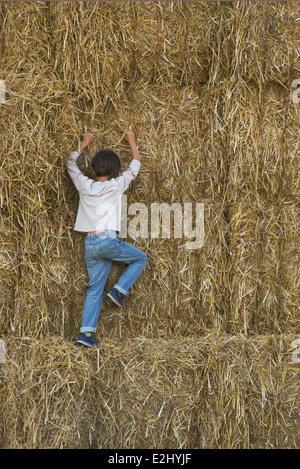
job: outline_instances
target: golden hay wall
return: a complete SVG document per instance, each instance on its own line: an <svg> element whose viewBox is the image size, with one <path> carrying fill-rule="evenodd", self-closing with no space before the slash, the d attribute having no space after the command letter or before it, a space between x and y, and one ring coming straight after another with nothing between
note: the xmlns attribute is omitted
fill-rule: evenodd
<svg viewBox="0 0 300 469"><path fill-rule="evenodd" d="M1 368L1 448L299 448L299 364L291 360L294 339L299 335L299 105L290 102L291 82L300 77L299 56L299 2L0 2L0 78L7 83L7 103L0 104L1 174L0 327L7 354ZM181 239L129 239L148 254L148 264L121 312L104 301L97 333L101 345L99 351L78 349L74 343L80 325L87 284L87 274L84 261L84 237L73 230L79 197L65 169L65 159L88 128L95 133L94 141L79 161L82 170L91 176L86 164L98 148L109 147L119 152L125 169L130 160L130 152L121 135L132 124L142 157L142 170L127 194L129 203L205 202L205 237L202 249L191 251L181 249ZM123 266L113 266L106 290L113 284Z"/></svg>

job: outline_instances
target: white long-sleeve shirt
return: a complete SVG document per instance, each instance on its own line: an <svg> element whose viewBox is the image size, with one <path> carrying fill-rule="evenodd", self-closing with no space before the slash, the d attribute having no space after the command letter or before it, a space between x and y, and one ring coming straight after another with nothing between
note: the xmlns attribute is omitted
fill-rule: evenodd
<svg viewBox="0 0 300 469"><path fill-rule="evenodd" d="M99 231L110 230L120 231L121 221L121 201L122 195L127 189L131 181L137 176L140 169L140 162L137 160L132 160L127 170L117 177L103 182L99 181L95 181L83 175L76 163L80 153L73 151L66 162L67 170L73 182L79 193L79 205L74 230L81 232Z"/></svg>

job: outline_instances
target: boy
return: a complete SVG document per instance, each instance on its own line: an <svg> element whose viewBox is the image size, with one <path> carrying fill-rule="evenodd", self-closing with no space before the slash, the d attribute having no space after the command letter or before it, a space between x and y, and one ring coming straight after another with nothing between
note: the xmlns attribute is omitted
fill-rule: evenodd
<svg viewBox="0 0 300 469"><path fill-rule="evenodd" d="M84 306L82 322L77 343L89 347L93 347L98 344L93 335L96 330L97 323L101 308L104 287L113 261L118 261L128 264L126 269L113 289L108 293L108 297L121 308L124 296L128 295L130 288L138 278L142 272L146 263L147 257L141 250L123 241L119 237L121 218L121 196L127 189L131 181L137 176L140 169L140 156L135 141L134 134L131 130L127 130L125 136L131 148L133 158L128 169L119 176L121 165L118 155L111 150L103 150L96 153L91 163L95 181L83 175L77 166L76 161L83 149L89 145L93 138L93 134L87 133L77 149L71 153L66 163L67 170L80 196L79 206L74 230L87 233L85 240L85 252L89 281L89 285Z"/></svg>

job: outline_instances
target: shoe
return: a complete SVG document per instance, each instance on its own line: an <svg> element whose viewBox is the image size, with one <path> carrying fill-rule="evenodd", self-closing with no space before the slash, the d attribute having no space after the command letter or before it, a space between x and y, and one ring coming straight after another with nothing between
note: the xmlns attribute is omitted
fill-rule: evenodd
<svg viewBox="0 0 300 469"><path fill-rule="evenodd" d="M78 339L77 338L77 343L85 346L91 348L98 345L98 343L92 335L90 336L88 336L84 333L80 333Z"/></svg>
<svg viewBox="0 0 300 469"><path fill-rule="evenodd" d="M114 303L120 307L122 307L123 303L124 296L120 291L115 288L113 288L107 295Z"/></svg>

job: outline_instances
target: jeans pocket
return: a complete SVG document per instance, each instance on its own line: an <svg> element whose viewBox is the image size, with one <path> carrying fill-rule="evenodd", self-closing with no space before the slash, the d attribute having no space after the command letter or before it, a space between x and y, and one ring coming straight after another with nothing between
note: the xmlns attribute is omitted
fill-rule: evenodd
<svg viewBox="0 0 300 469"><path fill-rule="evenodd" d="M108 238L102 238L97 244L97 254L101 257L110 259L113 258L117 257L120 253L120 240L117 238L112 238L106 237Z"/></svg>
<svg viewBox="0 0 300 469"><path fill-rule="evenodd" d="M111 238L109 249L113 251L114 254L118 256L120 254L121 250L120 242L119 238Z"/></svg>
<svg viewBox="0 0 300 469"><path fill-rule="evenodd" d="M97 250L95 247L95 245L86 245L85 249L85 253L86 263L91 265L92 264L97 262Z"/></svg>

